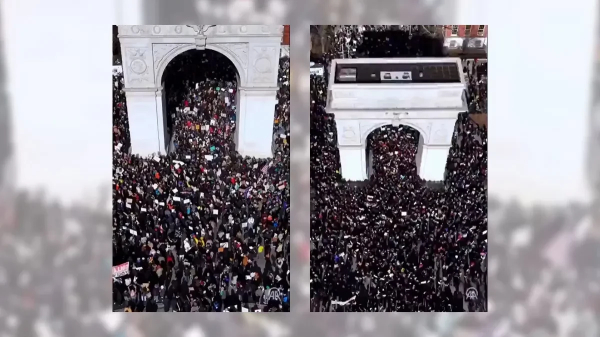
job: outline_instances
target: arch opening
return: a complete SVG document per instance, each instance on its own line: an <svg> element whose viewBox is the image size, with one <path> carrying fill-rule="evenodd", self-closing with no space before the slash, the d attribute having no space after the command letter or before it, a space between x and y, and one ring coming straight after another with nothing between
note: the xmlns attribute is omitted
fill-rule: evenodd
<svg viewBox="0 0 600 337"><path fill-rule="evenodd" d="M398 125L386 124L375 128L368 133L365 143L365 160L367 176L371 181L384 181L389 184L407 180L414 179L419 177L419 169L423 147L423 137L422 132L408 125Z"/></svg>
<svg viewBox="0 0 600 337"><path fill-rule="evenodd" d="M219 52L207 49L203 50L189 49L179 53L168 62L159 78L162 88L163 119L164 123L165 141L167 145L167 152L173 150L177 140L174 134L176 128L186 127L186 125L177 125L175 118L178 114L194 114L209 124L214 119L211 113L216 105L227 105L229 113L230 128L235 128L237 124L237 107L239 95L238 88L240 81L240 75L236 66L228 57ZM236 129L230 134L235 135ZM181 122L187 119L177 119ZM235 142L236 136L231 140Z"/></svg>

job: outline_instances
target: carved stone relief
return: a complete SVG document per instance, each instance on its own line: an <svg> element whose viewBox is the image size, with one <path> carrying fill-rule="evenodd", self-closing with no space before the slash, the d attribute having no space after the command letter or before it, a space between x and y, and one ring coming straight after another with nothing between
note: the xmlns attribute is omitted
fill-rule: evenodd
<svg viewBox="0 0 600 337"><path fill-rule="evenodd" d="M360 145L361 143L360 123L357 121L341 121L337 123L338 137L338 141L340 145Z"/></svg>
<svg viewBox="0 0 600 337"><path fill-rule="evenodd" d="M252 62L251 81L252 83L261 84L269 84L275 81L275 76L278 66L277 62L275 61L276 47L254 47L252 51L254 61Z"/></svg>
<svg viewBox="0 0 600 337"><path fill-rule="evenodd" d="M206 25L199 29L197 25L119 25L119 34L124 35L137 35L139 36L154 35L166 36L171 35L196 35L202 30L203 34L208 36L215 35L236 35L240 36L247 35L264 35L275 36L283 34L283 25L222 25L212 26Z"/></svg>
<svg viewBox="0 0 600 337"><path fill-rule="evenodd" d="M181 48L189 44L153 44L153 52L154 68L155 70L159 69L163 62L163 61L167 54L168 54L172 51L178 48Z"/></svg>
<svg viewBox="0 0 600 337"><path fill-rule="evenodd" d="M187 26L177 25L119 25L119 34L124 35L136 35L140 36L153 35L165 36L170 35L180 35L184 33L187 35L193 35L195 34L192 28Z"/></svg>
<svg viewBox="0 0 600 337"><path fill-rule="evenodd" d="M451 138L453 131L454 124L453 121L440 120L435 123L434 132L430 139L430 144L441 145L443 144L446 145L451 143Z"/></svg>
<svg viewBox="0 0 600 337"><path fill-rule="evenodd" d="M151 77L153 72L148 65L150 61L149 56L149 48L126 48L127 57L125 61L128 67L126 74L127 82L134 85L137 84L152 83Z"/></svg>
<svg viewBox="0 0 600 337"><path fill-rule="evenodd" d="M248 43L230 43L228 44L217 44L215 45L230 52L233 56L237 58L237 60L241 65L246 72L248 65Z"/></svg>

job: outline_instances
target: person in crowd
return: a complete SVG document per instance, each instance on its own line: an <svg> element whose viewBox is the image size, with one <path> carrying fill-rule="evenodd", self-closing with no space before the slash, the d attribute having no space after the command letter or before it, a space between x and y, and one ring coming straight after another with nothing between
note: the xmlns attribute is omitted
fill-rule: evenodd
<svg viewBox="0 0 600 337"><path fill-rule="evenodd" d="M145 158L131 154L122 74L114 73L115 92L114 96L113 221L113 292L115 307L124 306L133 311L158 311L160 306L163 311L289 311L289 262L290 240L289 216L290 212L289 193L289 58L281 58L279 72L280 84L273 128L273 158L261 159L240 156L235 147L237 85L234 66L222 55L209 51L184 53L172 61L165 73L165 87L168 93L167 110L167 126L171 136L168 154L155 154Z"/></svg>
<svg viewBox="0 0 600 337"><path fill-rule="evenodd" d="M460 114L456 124L443 182L426 182L417 175L416 160L420 133L409 127L388 125L374 131L367 139L367 148L372 154L372 165L368 182L347 182L341 177L335 117L325 112L327 85L326 77L311 74L311 188L313 193L311 219L311 305L313 311L486 311L487 281L487 129L473 122L468 111ZM342 45L315 62L326 63L341 56L336 50L366 50L362 47L367 39L371 55L380 55L394 49L389 44L399 39L386 37L385 33L368 27L346 26L336 30L335 44ZM484 63L469 76L474 92L471 102L479 114L485 108L486 86ZM401 30L395 34L410 34ZM365 34L370 29L376 33Z"/></svg>

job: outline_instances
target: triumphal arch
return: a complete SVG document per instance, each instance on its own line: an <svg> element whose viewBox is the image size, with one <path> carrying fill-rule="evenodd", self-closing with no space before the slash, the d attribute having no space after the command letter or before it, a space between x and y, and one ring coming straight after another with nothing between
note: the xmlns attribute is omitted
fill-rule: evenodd
<svg viewBox="0 0 600 337"><path fill-rule="evenodd" d="M238 86L236 106L237 112L237 127L236 138L237 150L240 154L262 158L272 156L272 132L276 100L279 61L283 30L283 25L119 25L118 30L122 56L126 97L130 128L132 153L144 156L153 153L166 153L169 142L168 135L165 130L166 118L166 101L162 78L168 63L178 55L189 50L200 50L209 49L219 52L231 60L237 70Z"/></svg>
<svg viewBox="0 0 600 337"><path fill-rule="evenodd" d="M347 180L355 181L368 179L369 163L369 155L366 151L367 136L376 129L386 125L406 125L420 131L419 148L416 160L419 176L424 179L437 181L444 179L445 168L456 121L459 113L467 111L465 96L465 82L460 58L408 58L380 59L341 59L333 60L329 71L327 112L335 115L342 176Z"/></svg>

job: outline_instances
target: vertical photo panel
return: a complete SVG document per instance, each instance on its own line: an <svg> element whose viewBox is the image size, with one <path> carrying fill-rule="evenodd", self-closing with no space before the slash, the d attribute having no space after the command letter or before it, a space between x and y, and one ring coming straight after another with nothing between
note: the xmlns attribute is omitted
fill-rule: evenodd
<svg viewBox="0 0 600 337"><path fill-rule="evenodd" d="M113 311L142 312L287 312L290 307L290 225L290 148L289 25L113 25L113 269Z"/></svg>
<svg viewBox="0 0 600 337"><path fill-rule="evenodd" d="M311 154L311 312L487 312L487 157L487 25L430 26L425 25L351 26L310 26Z"/></svg>

